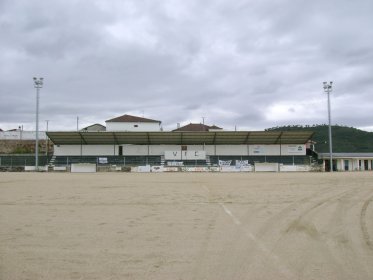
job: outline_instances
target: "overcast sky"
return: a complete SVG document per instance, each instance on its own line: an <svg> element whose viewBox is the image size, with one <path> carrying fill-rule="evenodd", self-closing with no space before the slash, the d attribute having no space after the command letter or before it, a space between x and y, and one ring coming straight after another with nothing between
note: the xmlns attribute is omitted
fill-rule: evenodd
<svg viewBox="0 0 373 280"><path fill-rule="evenodd" d="M165 130L175 129L178 123L202 122L203 116L206 124L215 124L227 130L259 130L280 125L295 124L307 125L328 123L327 97L322 88L322 81L334 81L331 95L332 123L356 127L373 131L373 0L254 0L160 0L55 0L51 1L27 0L0 0L0 128L6 130L22 126L27 130L35 130L36 95L32 77L44 77L44 85L40 93L40 129L45 130L47 119L51 130L75 130L78 115L80 128L96 123L105 124L105 120L125 114L130 114L160 120Z"/></svg>

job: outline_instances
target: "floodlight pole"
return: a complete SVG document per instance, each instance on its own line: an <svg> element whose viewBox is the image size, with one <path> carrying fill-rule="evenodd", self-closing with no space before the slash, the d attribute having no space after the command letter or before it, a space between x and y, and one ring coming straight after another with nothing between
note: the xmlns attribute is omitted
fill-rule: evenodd
<svg viewBox="0 0 373 280"><path fill-rule="evenodd" d="M39 142L38 144L39 140L39 92L43 85L43 79L42 77L38 78L35 77L33 78L34 82L34 86L36 89L36 132L35 151L35 170L38 171L39 171L39 165L38 156L39 148L38 150Z"/></svg>
<svg viewBox="0 0 373 280"><path fill-rule="evenodd" d="M323 86L324 90L327 94L328 98L328 112L329 130L329 143L330 165L330 172L333 172L333 165L332 146L332 142L331 123L331 112L330 97L330 93L332 90L332 86L333 82L331 80L329 83L325 82L323 82Z"/></svg>

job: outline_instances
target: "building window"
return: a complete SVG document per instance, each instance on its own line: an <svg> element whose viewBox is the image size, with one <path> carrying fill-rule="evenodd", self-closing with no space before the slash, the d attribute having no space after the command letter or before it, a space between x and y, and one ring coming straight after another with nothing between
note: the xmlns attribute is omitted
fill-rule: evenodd
<svg viewBox="0 0 373 280"><path fill-rule="evenodd" d="M134 124L134 127L138 127L137 123L135 126Z"/></svg>

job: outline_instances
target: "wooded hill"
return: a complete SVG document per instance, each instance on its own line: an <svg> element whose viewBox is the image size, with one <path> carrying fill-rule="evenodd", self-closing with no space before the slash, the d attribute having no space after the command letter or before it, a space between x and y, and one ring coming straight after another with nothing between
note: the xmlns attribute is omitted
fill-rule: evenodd
<svg viewBox="0 0 373 280"><path fill-rule="evenodd" d="M373 152L373 132L369 132L346 126L332 125L332 136L333 152L344 152L348 153L361 152ZM316 142L315 148L316 152L329 152L328 135L328 125L318 125L306 126L297 125L293 126L289 126L275 127L264 130L269 131L311 131L315 132L312 140Z"/></svg>

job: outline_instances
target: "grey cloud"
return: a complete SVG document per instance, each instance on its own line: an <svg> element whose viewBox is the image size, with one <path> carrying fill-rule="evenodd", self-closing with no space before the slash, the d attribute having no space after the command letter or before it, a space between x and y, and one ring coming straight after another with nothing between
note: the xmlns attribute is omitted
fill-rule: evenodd
<svg viewBox="0 0 373 280"><path fill-rule="evenodd" d="M162 120L164 127L174 128L175 124L201 120L202 115L210 123L229 128L263 129L281 124L291 124L296 120L301 124L326 123L326 107L322 84L325 79L335 81L332 98L334 122L341 124L373 127L369 110L373 105L371 100L373 60L372 2L367 0L357 2L343 1L241 1L165 1L156 3L152 1L73 1L0 1L0 35L4 38L0 47L0 82L2 86L0 97L0 127L5 129L17 122L32 122L35 112L35 94L32 82L33 75L45 76L45 84L41 92L41 114L57 128L71 128L74 119L78 114L83 122L103 123L108 118L126 113L143 114L147 117ZM268 110L281 103L291 118L283 120L283 115L268 117ZM298 106L308 100L317 108L311 116ZM338 98L346 98L350 101L345 105L338 103ZM351 116L344 113L351 108L359 112Z"/></svg>

